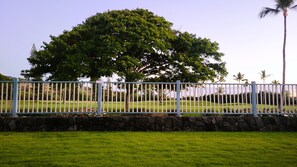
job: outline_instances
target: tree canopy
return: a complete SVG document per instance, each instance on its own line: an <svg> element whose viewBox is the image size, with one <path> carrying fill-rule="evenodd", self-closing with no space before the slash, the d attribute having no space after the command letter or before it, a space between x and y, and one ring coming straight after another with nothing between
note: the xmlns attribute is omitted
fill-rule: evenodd
<svg viewBox="0 0 297 167"><path fill-rule="evenodd" d="M225 63L221 59L224 54L219 52L219 44L206 38L198 38L194 35L187 32L174 31L171 23L147 10L141 9L134 10L115 10L97 14L88 18L82 23L74 27L69 31L65 31L57 37L51 36L51 40L48 44L44 42L41 50L34 51L28 59L31 66L30 70L25 70L24 76L32 78L40 78L44 77L48 80L76 80L81 77L90 77L92 81L104 76L110 76L115 73L122 79L126 81L171 81L180 80L190 82L194 82L212 80L219 75L226 75L227 71L225 67Z"/></svg>
<svg viewBox="0 0 297 167"><path fill-rule="evenodd" d="M12 79L11 78L0 73L0 81L11 81Z"/></svg>

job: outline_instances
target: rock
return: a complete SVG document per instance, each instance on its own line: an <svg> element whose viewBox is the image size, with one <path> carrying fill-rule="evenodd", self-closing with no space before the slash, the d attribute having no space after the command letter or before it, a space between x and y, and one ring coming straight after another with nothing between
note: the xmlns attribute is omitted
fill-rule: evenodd
<svg viewBox="0 0 297 167"><path fill-rule="evenodd" d="M102 117L94 116L84 116L80 117L66 116L48 116L40 117L34 116L30 117L20 117L16 118L8 117L4 117L0 118L0 131L75 131L79 130L88 131L297 131L297 117L265 117L241 116L243 117L235 116L214 116L194 117L158 116L100 116Z"/></svg>

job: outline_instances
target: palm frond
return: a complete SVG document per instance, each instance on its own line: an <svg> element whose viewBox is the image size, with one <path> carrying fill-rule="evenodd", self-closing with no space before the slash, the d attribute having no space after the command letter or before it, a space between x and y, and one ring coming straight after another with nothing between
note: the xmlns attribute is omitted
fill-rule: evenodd
<svg viewBox="0 0 297 167"><path fill-rule="evenodd" d="M271 14L275 14L275 15L279 13L280 11L280 10L267 7L264 7L260 13L259 12L259 17L262 18L264 18L266 15Z"/></svg>
<svg viewBox="0 0 297 167"><path fill-rule="evenodd" d="M280 9L283 10L287 8L290 8L293 4L294 6L294 1L296 0L276 0L276 9Z"/></svg>
<svg viewBox="0 0 297 167"><path fill-rule="evenodd" d="M291 9L297 9L297 5L295 5L290 8Z"/></svg>

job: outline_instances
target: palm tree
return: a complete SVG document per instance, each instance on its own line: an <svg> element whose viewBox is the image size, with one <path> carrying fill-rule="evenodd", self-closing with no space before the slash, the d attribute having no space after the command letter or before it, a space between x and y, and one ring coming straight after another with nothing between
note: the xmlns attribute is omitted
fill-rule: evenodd
<svg viewBox="0 0 297 167"><path fill-rule="evenodd" d="M274 8L264 7L260 13L259 12L259 17L262 18L269 14L275 14L275 15L281 12L283 13L284 21L284 31L283 50L283 64L282 83L282 87L281 104L281 109L282 111L283 98L285 94L285 85L286 63L286 45L287 27L287 22L288 10L291 9L296 9L297 7L297 5L294 5L295 1L296 0L275 0L276 4L276 8Z"/></svg>
<svg viewBox="0 0 297 167"><path fill-rule="evenodd" d="M275 15L281 12L283 13L284 21L284 32L283 49L283 80L282 84L285 84L286 65L286 44L287 28L286 21L287 23L288 10L291 9L296 9L297 7L297 5L294 5L295 0L275 0L276 4L276 8L272 8L266 7L263 8L259 15L260 18L264 18L266 15L271 14L275 14Z"/></svg>
<svg viewBox="0 0 297 167"><path fill-rule="evenodd" d="M244 74L240 72L239 72L235 75L233 75L233 79L237 81L238 81L239 84L242 80L245 84L244 85L245 87L248 83L248 79L246 79L244 78ZM236 91L237 97L237 102L239 102L239 101L240 97L239 99L240 93L240 87L241 86L237 85L237 93Z"/></svg>
<svg viewBox="0 0 297 167"><path fill-rule="evenodd" d="M277 80L273 80L272 83L272 84L276 85L281 83Z"/></svg>
<svg viewBox="0 0 297 167"><path fill-rule="evenodd" d="M244 75L246 74L243 74L240 72L235 75L233 75L233 79L239 82L240 83L242 81L246 82L248 80L244 78Z"/></svg>
<svg viewBox="0 0 297 167"><path fill-rule="evenodd" d="M295 1L296 0L275 0L275 8L264 7L260 13L259 12L259 17L262 18L269 14L275 14L275 15L281 12L283 13L284 21L284 32L283 51L283 81L281 97L281 103L280 108L281 112L283 110L283 106L282 104L284 99L285 93L285 85L283 84L286 84L286 53L287 27L287 22L288 10L291 9L296 9L297 7L297 5L294 5Z"/></svg>
<svg viewBox="0 0 297 167"><path fill-rule="evenodd" d="M263 84L265 84L265 80L270 76L272 75L270 74L266 74L266 72L267 71L263 70L259 73L260 75L261 80L263 80Z"/></svg>

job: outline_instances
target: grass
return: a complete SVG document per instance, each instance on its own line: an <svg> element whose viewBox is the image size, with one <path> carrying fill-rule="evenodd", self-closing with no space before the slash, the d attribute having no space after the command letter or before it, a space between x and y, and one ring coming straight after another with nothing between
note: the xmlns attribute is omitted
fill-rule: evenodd
<svg viewBox="0 0 297 167"><path fill-rule="evenodd" d="M41 112L41 110L44 112L81 112L85 111L92 112L96 112L98 105L96 101L47 101L35 100L19 100L19 104L20 112L23 113L37 112ZM191 101L181 100L180 105L181 112L201 113L220 112L224 111L231 112L237 112L242 111L247 113L251 113L251 104L239 103L240 104L230 103L225 103L223 104L204 101ZM175 100L168 100L163 102L157 101L130 101L130 112L175 112L176 108L176 104ZM125 102L121 101L120 102L112 101L107 102L102 102L102 107L105 112L125 112ZM11 111L12 109L12 102L10 101L0 100L0 112ZM277 111L277 106L269 105L257 105L258 111L265 111L268 113L272 111ZM297 105L292 106L284 106L284 109L293 113L297 113Z"/></svg>
<svg viewBox="0 0 297 167"><path fill-rule="evenodd" d="M234 133L224 132L127 132L36 132L32 133L0 132L0 148L1 152L0 161L1 166L105 166L141 166L145 167L158 166L168 166L172 167L177 166L254 166L296 166L297 162L297 133L271 133L249 132L238 132Z"/></svg>

